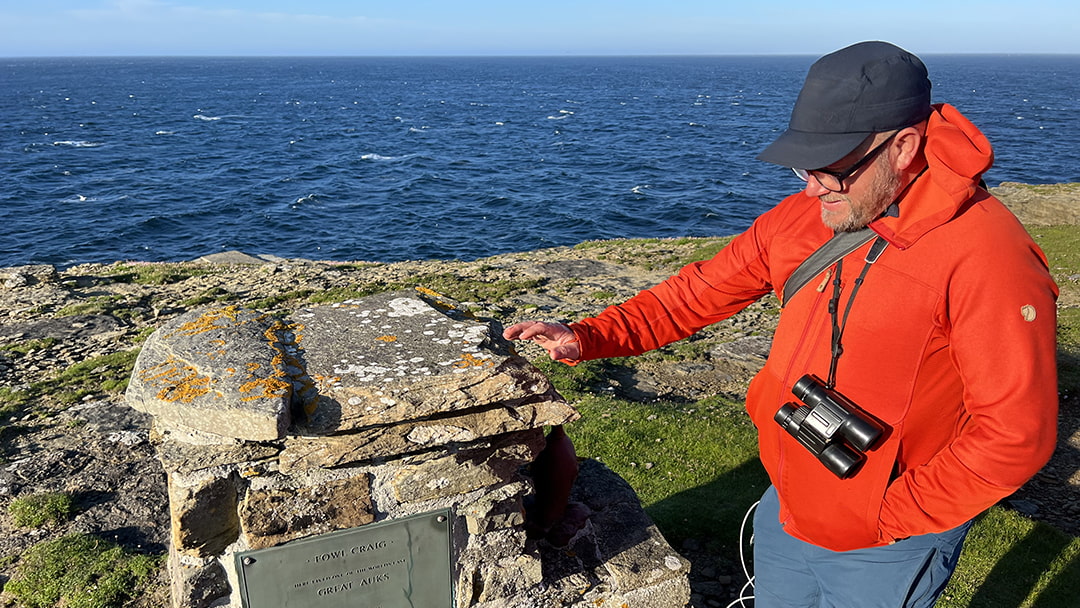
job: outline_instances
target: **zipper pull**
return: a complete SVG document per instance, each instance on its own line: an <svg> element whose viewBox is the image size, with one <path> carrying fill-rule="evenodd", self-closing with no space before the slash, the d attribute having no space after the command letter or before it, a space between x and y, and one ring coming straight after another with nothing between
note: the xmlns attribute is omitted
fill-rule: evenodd
<svg viewBox="0 0 1080 608"><path fill-rule="evenodd" d="M829 284L832 273L832 269L831 268L826 271L823 279L816 289L817 293L823 293Z"/></svg>

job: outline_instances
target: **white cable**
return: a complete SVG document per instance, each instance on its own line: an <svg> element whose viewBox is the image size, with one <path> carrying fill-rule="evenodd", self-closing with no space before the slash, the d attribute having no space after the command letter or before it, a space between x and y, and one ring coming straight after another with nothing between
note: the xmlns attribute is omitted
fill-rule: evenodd
<svg viewBox="0 0 1080 608"><path fill-rule="evenodd" d="M733 608L737 604L745 608L745 601L754 598L753 594L746 595L747 588L754 588L754 578L750 573L747 564L744 552L744 546L742 539L744 538L746 525L751 515L758 505L759 501L751 505L745 515L740 526L739 541L739 555L742 568L747 581L740 590L739 597L730 603L726 608ZM754 539L752 533L748 544L753 545Z"/></svg>
<svg viewBox="0 0 1080 608"><path fill-rule="evenodd" d="M753 581L749 579L740 590L739 597L730 603L726 608L733 608L737 603L744 608L746 608L745 601L754 599L754 594L746 595L747 588L753 586Z"/></svg>

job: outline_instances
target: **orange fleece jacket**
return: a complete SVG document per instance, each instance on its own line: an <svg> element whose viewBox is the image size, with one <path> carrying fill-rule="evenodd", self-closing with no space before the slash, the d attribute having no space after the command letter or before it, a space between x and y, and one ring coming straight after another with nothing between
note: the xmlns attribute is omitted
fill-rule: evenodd
<svg viewBox="0 0 1080 608"><path fill-rule="evenodd" d="M761 460L781 498L781 520L791 535L832 550L850 550L957 527L1016 490L1044 465L1055 447L1057 410L1056 337L1056 286L1048 272L1046 258L1013 215L977 184L994 157L985 136L953 107L939 104L929 120L924 150L928 169L898 200L899 216L878 219L869 226L890 244L868 273L853 305L843 335L844 353L838 363L836 390L887 425L887 435L868 454L864 467L850 479L838 479L772 419L779 406L795 400L790 388L805 373L827 378L830 360L831 320L826 307L833 288L816 289L830 268L785 302L767 363L750 384L746 407L758 429ZM819 201L800 192L784 199L712 259L688 265L674 277L595 317L572 324L584 359L631 355L663 346L728 317L772 291L779 292L795 267L833 235L821 222ZM866 244L844 259L840 305L843 312L870 245Z"/></svg>

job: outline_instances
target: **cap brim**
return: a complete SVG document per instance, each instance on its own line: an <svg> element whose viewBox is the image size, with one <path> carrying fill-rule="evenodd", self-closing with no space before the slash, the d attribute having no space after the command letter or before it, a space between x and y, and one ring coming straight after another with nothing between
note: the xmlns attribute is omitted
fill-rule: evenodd
<svg viewBox="0 0 1080 608"><path fill-rule="evenodd" d="M817 169L826 167L840 160L850 153L872 133L810 133L788 129L758 155L757 159L786 167L805 169Z"/></svg>

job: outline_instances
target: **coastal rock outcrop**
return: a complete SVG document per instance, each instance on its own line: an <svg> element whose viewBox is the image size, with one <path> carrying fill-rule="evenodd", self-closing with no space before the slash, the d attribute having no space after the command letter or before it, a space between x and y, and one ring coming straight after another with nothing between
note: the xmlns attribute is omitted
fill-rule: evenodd
<svg viewBox="0 0 1080 608"><path fill-rule="evenodd" d="M724 239L662 239L642 241L609 241L501 255L474 261L419 260L388 264L285 259L265 254L215 253L193 262L155 263L125 261L58 268L42 265L0 269L0 584L19 575L20 559L30 547L71 534L90 533L137 553L165 556L172 532L166 476L162 467L189 470L271 459L281 452L281 440L218 445L194 450L181 441L151 441L151 416L126 406L121 391L149 334L197 308L234 306L251 311L292 310L421 283L451 294L479 317L510 323L527 319L570 320L593 314L665 278L684 262L710 255ZM716 393L738 400L766 348L777 308L767 301L693 337L678 349L612 365L594 391L647 402L660 399L687 404ZM1062 393L1060 447L1049 464L1017 497L1016 508L1071 534L1080 533L1080 450L1075 389ZM1080 210L1080 184L1040 185L1004 184L992 190L1039 236L1041 224L1073 223ZM694 607L725 606L736 598L744 577L729 555L714 552L705 537L688 539L676 549L694 563L691 578ZM14 501L45 492L65 492L74 498L76 510L69 519L39 528L17 526L7 509ZM1062 292L1058 308L1067 313L1080 304L1080 274L1068 240L1045 245ZM495 493L472 507L481 515L469 524L482 530L518 515ZM164 569L130 603L139 608L165 606L170 583ZM591 466L611 476L604 465L585 459L579 478L594 479ZM565 549L557 553L567 560L591 560L588 546L579 546L572 558ZM191 584L209 596L221 595L208 574L205 585ZM528 360L544 355L525 343L517 349ZM598 507L606 503L572 494L570 501ZM1075 350L1062 351L1062 362L1076 361ZM607 477L613 491L621 486L617 477ZM278 533L268 528L257 532L269 538ZM278 521L273 527L288 531L288 525ZM334 517L359 518L355 512ZM635 502L632 492L620 500Z"/></svg>

